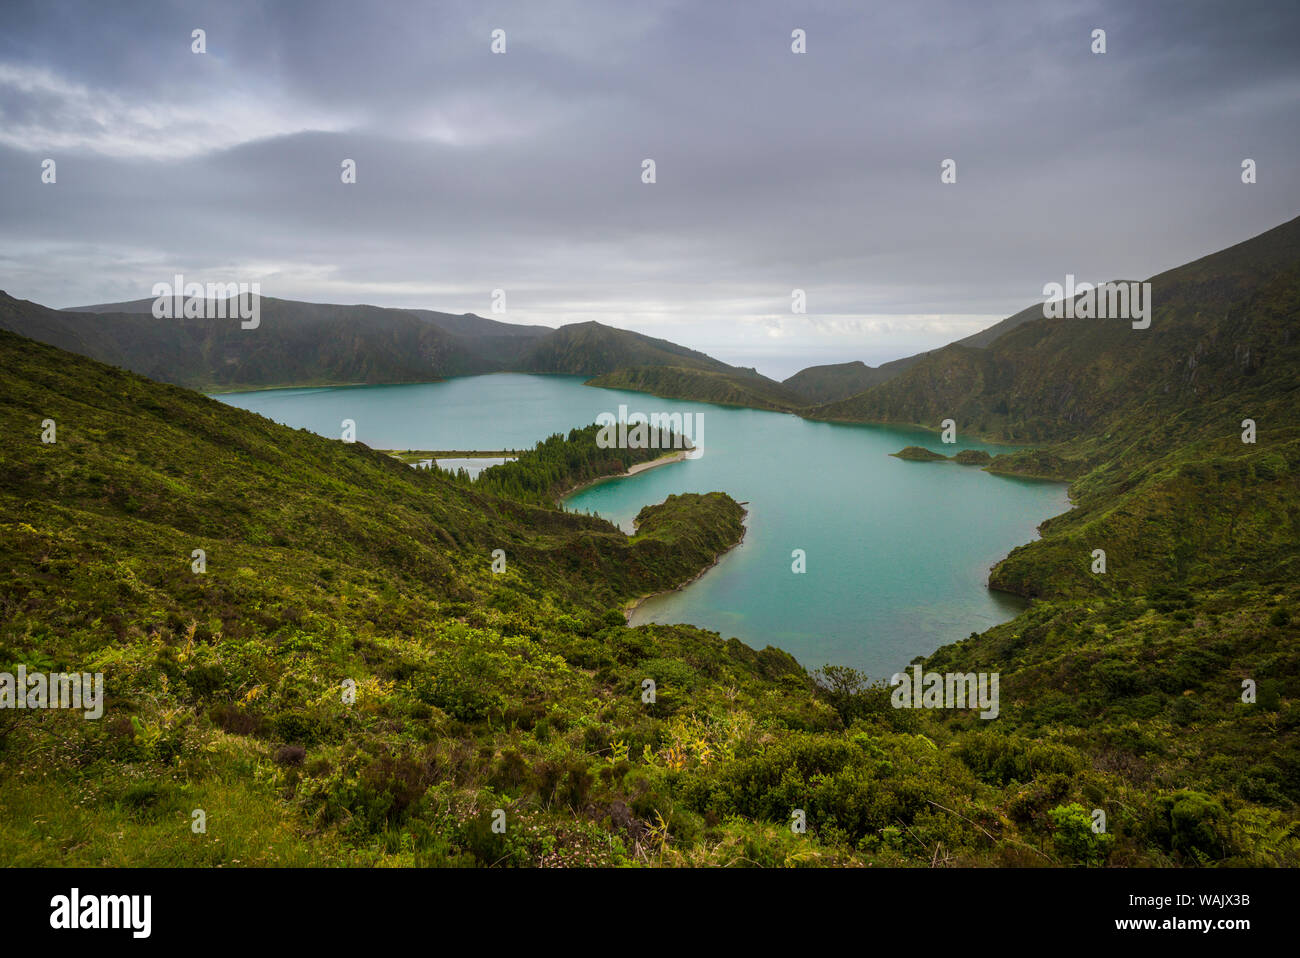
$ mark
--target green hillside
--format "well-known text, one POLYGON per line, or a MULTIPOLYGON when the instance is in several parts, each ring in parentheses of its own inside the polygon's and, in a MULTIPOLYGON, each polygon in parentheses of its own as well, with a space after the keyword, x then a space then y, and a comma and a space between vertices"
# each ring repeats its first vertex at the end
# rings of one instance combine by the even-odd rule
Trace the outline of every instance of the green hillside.
MULTIPOLYGON (((1284 845, 1296 836, 1295 802, 1300 795, 1300 665, 1296 621, 1300 574, 1300 221, 1292 221, 1245 243, 1152 278, 1156 314, 1149 330, 1134 330, 1122 321, 1032 319, 1014 326, 982 350, 956 345, 932 355, 893 381, 815 412, 820 417, 937 424, 949 416, 969 432, 1000 439, 1047 440, 1046 446, 994 458, 991 471, 1071 480, 1072 511, 1041 524, 1041 538, 1016 549, 991 572, 990 586, 1037 599, 1029 611, 1004 625, 937 652, 926 663, 934 671, 962 670, 997 662, 1017 704, 998 720, 1011 735, 1051 735, 1090 752, 1094 768, 1113 768, 1140 790, 1168 790, 1124 813, 1161 816, 1168 836, 1186 816, 1211 826, 1181 840, 1207 863, 1220 856, 1238 800, 1265 801, 1281 814, 1245 827, 1284 845), (1246 418, 1256 421, 1255 443, 1242 442, 1246 418), (1243 684, 1251 682, 1256 698, 1245 703, 1243 684)), ((1104 806, 1117 796, 1097 790, 1083 804, 1104 806)))
POLYGON ((503 364, 498 358, 475 351, 483 342, 466 340, 413 313, 370 306, 338 307, 261 298, 258 327, 243 330, 240 319, 157 319, 133 302, 124 313, 56 311, 0 293, 0 327, 156 379, 203 390, 230 390, 286 385, 304 386, 361 383, 426 382, 449 376, 499 371, 503 364))
MULTIPOLYGON (((857 361, 808 367, 783 381, 782 385, 799 395, 805 405, 827 404, 852 397, 901 375, 931 353, 927 352, 898 359, 873 367, 857 361)), ((1042 316, 1041 304, 1035 304, 977 333, 957 341, 953 345, 983 348, 1017 327, 1042 316)))
POLYGON ((901 375, 851 398, 817 407, 805 414, 816 419, 904 423, 936 428, 944 418, 953 418, 964 433, 1013 442, 1047 442, 1102 431, 1108 423, 1204 409, 1217 398, 1250 388, 1257 377, 1287 390, 1298 343, 1294 320, 1300 301, 1300 218, 1240 244, 1151 278, 1154 315, 1149 329, 1133 329, 1128 321, 1115 319, 1038 319, 1020 324, 983 348, 955 344, 929 354, 901 375))
POLYGON ((595 376, 630 367, 647 366, 669 366, 730 372, 733 368, 702 353, 662 340, 592 322, 563 326, 533 346, 517 365, 517 371, 590 375, 595 376))
POLYGON ((868 366, 860 361, 816 366, 805 368, 782 382, 783 386, 801 397, 803 405, 825 404, 856 395, 875 385, 886 381, 900 374, 921 359, 924 354, 920 354, 873 367, 868 366))
MULTIPOLYGON (((1176 597, 1055 599, 981 638, 936 653, 1013 675, 999 722, 891 708, 888 692, 841 668, 809 675, 789 656, 684 626, 626 627, 620 610, 628 599, 680 583, 740 537, 741 508, 724 494, 678 496, 642 511, 632 538, 602 520, 495 495, 439 471, 416 470, 361 445, 338 443, 6 333, 0 333, 0 670, 103 671, 108 699, 98 722, 64 710, 0 711, 0 858, 11 864, 319 865, 866 864, 1298 864, 1294 676, 1295 586, 1223 594, 1212 606, 1176 597), (1231 687, 1242 673, 1261 677, 1260 707, 1233 706, 1231 687), (1112 813, 1106 837, 1078 827, 1098 802, 1112 813), (807 834, 788 828, 794 809, 806 813, 807 834), (41 442, 44 419, 56 421, 57 442, 41 442), (192 571, 192 550, 206 550, 206 572, 192 571), (206 814, 206 833, 190 828, 196 809, 206 814), (505 571, 492 572, 495 549, 504 550, 505 571), (505 833, 492 831, 495 809, 504 813, 505 833)), ((546 477, 560 446, 518 468, 546 477)))
POLYGON ((801 397, 774 381, 752 372, 729 369, 722 371, 690 368, 668 365, 623 368, 588 380, 587 385, 645 392, 664 398, 681 399, 780 411, 791 411, 805 405, 801 397))
POLYGON ((1019 548, 993 570, 991 585, 1026 596, 1144 594, 1166 584, 1217 588, 1244 580, 1258 586, 1295 580, 1300 513, 1300 335, 1300 219, 1243 243, 1153 278, 1154 317, 1150 329, 1136 330, 1123 320, 1036 320, 1019 325, 982 350, 953 345, 930 356, 900 377, 845 401, 812 410, 820 418, 916 423, 936 427, 945 417, 955 419, 959 431, 996 439, 1046 443, 1038 448, 996 457, 988 468, 1003 473, 1071 480, 1075 508, 1042 524, 1042 538, 1019 548), (1110 566, 1106 575, 1092 573, 1092 550, 1105 549, 1110 566), (1246 418, 1256 421, 1256 442, 1241 441, 1246 418))
MULTIPOLYGON (((591 322, 555 328, 505 324, 469 314, 459 316, 432 311, 307 303, 260 297, 258 326, 244 329, 239 318, 154 319, 151 300, 91 306, 76 310, 54 310, 0 293, 0 328, 163 381, 207 392, 270 387, 429 382, 447 377, 507 371, 597 376, 626 367, 667 366, 713 371, 762 382, 779 393, 777 384, 671 342, 591 322)), ((234 316, 233 300, 221 306, 221 315, 234 316)))

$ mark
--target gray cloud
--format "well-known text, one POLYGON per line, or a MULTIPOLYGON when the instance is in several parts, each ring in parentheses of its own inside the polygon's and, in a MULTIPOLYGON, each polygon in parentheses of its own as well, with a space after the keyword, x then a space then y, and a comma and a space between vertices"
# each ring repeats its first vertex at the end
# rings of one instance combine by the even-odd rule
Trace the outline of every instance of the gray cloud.
POLYGON ((506 288, 512 321, 550 324, 591 318, 667 337, 782 376, 810 361, 883 360, 952 340, 1040 298, 1042 285, 1071 271, 1082 278, 1144 277, 1260 232, 1299 213, 1300 13, 1293 3, 904 4, 484 3, 143 5, 122 11, 97 3, 9 3, 0 15, 0 288, 55 306, 138 297, 178 270, 198 278, 258 279, 269 296, 486 312, 492 288, 506 288), (1259 183, 1243 187, 1238 166, 1247 155, 1259 163, 1259 183), (810 316, 790 315, 790 290, 807 289, 810 316), (57 159, 58 184, 40 183, 42 158, 57 159), (493 28, 507 30, 507 55, 488 52, 493 28), (339 183, 343 158, 357 160, 357 185, 339 183), (1088 51, 1093 27, 1107 30, 1107 54, 1088 51), (208 54, 190 53, 190 31, 207 30, 208 54), (941 185, 939 163, 956 159, 958 183, 941 185), (790 53, 792 28, 807 30, 808 53, 790 53), (658 183, 640 183, 642 158, 656 159, 658 183))

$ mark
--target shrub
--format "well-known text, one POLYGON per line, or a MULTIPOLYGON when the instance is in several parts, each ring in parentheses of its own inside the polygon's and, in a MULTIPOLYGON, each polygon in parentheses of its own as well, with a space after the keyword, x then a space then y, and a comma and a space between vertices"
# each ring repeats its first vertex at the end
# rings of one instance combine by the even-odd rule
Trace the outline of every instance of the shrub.
POLYGON ((1151 830, 1153 837, 1162 847, 1197 863, 1203 863, 1224 858, 1227 851, 1225 838, 1226 816, 1223 808, 1218 801, 1201 792, 1193 790, 1182 790, 1171 795, 1161 796, 1156 802, 1153 810, 1151 830))
POLYGON ((261 715, 243 710, 237 706, 223 703, 215 706, 210 710, 209 715, 210 720, 228 734, 247 736, 260 734, 263 729, 265 721, 261 715))
POLYGON ((1098 865, 1103 864, 1113 842, 1113 836, 1104 832, 1094 832, 1092 815, 1088 809, 1076 802, 1051 809, 1048 813, 1053 825, 1053 841, 1059 853, 1071 861, 1085 865, 1098 865))
POLYGON ((305 759, 307 749, 297 745, 283 745, 276 750, 273 759, 276 763, 285 766, 301 766, 305 759))

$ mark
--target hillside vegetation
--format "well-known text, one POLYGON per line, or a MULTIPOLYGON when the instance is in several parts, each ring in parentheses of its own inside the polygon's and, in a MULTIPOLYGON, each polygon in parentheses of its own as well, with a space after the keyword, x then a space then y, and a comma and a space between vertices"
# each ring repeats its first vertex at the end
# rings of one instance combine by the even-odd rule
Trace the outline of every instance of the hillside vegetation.
POLYGON ((646 366, 670 366, 703 370, 728 371, 731 367, 703 353, 663 340, 628 331, 615 329, 596 322, 587 322, 563 326, 538 342, 515 367, 518 371, 598 375, 629 367, 646 366))
MULTIPOLYGON (((936 428, 944 418, 954 418, 961 432, 1002 441, 1041 443, 1105 433, 1108 424, 1135 421, 1154 432, 1161 416, 1196 414, 1198 427, 1208 425, 1201 413, 1219 398, 1257 389, 1252 379, 1269 383, 1268 396, 1279 399, 1293 386, 1297 309, 1300 305, 1300 218, 1243 243, 1151 278, 1154 313, 1149 329, 1135 329, 1124 319, 1036 319, 1019 323, 984 348, 956 343, 926 355, 902 374, 853 397, 811 409, 805 414, 815 419, 900 423, 936 428)), ((1164 445, 1187 438, 1187 430, 1177 426, 1164 445)), ((1234 422, 1223 424, 1224 435, 1250 413, 1244 409, 1234 422)))
POLYGON ((1017 549, 993 570, 990 585, 1028 597, 1144 595, 1162 586, 1220 588, 1245 581, 1259 587, 1296 581, 1300 507, 1300 219, 1244 243, 1152 278, 1155 315, 1150 328, 1138 331, 1122 320, 1037 320, 1021 323, 982 350, 955 344, 930 356, 897 378, 845 401, 817 408, 810 416, 928 424, 952 417, 959 431, 999 440, 1040 441, 1039 447, 996 457, 987 467, 994 472, 1071 481, 1072 510, 1041 525, 1042 538, 1017 549), (1107 572, 1092 572, 1096 548, 1106 552, 1107 572), (1242 441, 1250 419, 1253 442, 1242 441))
POLYGON ((686 626, 626 627, 620 609, 628 598, 670 587, 705 567, 742 534, 741 508, 723 493, 679 496, 642 511, 632 538, 602 520, 498 494, 365 448, 323 438, 18 337, 0 332, 0 669, 104 672, 108 697, 101 721, 62 710, 0 711, 0 858, 12 864, 174 865, 1011 864, 1297 864, 1293 689, 1276 679, 1249 713, 1219 681, 1285 669, 1295 592, 1252 590, 1249 602, 1185 616, 1184 600, 1112 599, 1046 607, 945 654, 1011 672, 1034 702, 1003 694, 1004 722, 892 709, 887 691, 844 668, 809 674, 790 657, 686 626), (1083 630, 1108 641, 1106 668, 1064 673, 1052 664, 1083 630), (1112 813, 1107 836, 1088 831, 1086 810, 1100 803, 1112 813), (40 441, 46 418, 57 422, 57 442, 40 441), (1181 706, 1184 674, 1201 697, 1181 706), (206 572, 193 572, 193 549, 206 550, 206 572), (788 827, 797 810, 806 815, 806 835, 788 827), (1087 682, 1083 696, 1050 691, 1087 682), (1155 682, 1172 659, 1181 671, 1155 682), (190 827, 201 809, 207 831, 190 827))
POLYGON ((783 381, 782 385, 803 399, 801 405, 809 406, 828 403, 856 395, 875 385, 886 381, 900 374, 920 359, 920 355, 897 360, 874 368, 859 361, 808 367, 783 381))
POLYGON ((575 488, 599 479, 622 475, 635 465, 651 462, 662 457, 690 449, 689 441, 669 430, 646 428, 646 446, 602 448, 597 440, 602 427, 594 424, 584 428, 571 430, 567 436, 555 434, 512 461, 487 468, 473 481, 463 468, 456 473, 458 481, 477 490, 542 505, 552 505, 575 488))
MULTIPOLYGON (((994 458, 990 471, 1071 481, 1072 511, 1041 524, 1041 538, 1016 549, 991 571, 990 586, 1037 600, 1017 619, 935 653, 926 666, 939 672, 997 665, 1016 705, 997 719, 1011 734, 1055 737, 1089 752, 1093 767, 1119 770, 1139 791, 1155 791, 1138 808, 1159 808, 1173 829, 1184 814, 1223 823, 1239 798, 1269 801, 1283 813, 1270 825, 1254 825, 1283 846, 1294 838, 1300 783, 1300 665, 1296 623, 1300 554, 1300 219, 1237 246, 1152 278, 1155 313, 1150 329, 1134 330, 1125 321, 1021 319, 983 350, 955 344, 928 357, 889 383, 813 412, 820 417, 937 424, 949 416, 969 432, 997 439, 1046 441, 1040 447, 994 458)), ((1196 860, 1215 861, 1223 845, 1219 839, 1200 844, 1196 860)), ((1104 808, 1107 796, 1092 791, 1087 801, 1104 808)))
MULTIPOLYGON (((307 303, 260 297, 257 327, 244 329, 231 301, 220 303, 219 318, 154 319, 151 300, 92 306, 79 311, 54 310, 0 293, 0 328, 163 381, 206 391, 248 389, 275 386, 307 386, 428 382, 447 377, 508 371, 598 376, 624 367, 663 365, 741 375, 746 372, 674 343, 592 322, 568 325, 559 329, 503 323, 468 314, 455 315, 430 311, 307 303)), ((217 314, 217 301, 208 304, 217 314)))
POLYGON ((774 381, 752 372, 729 369, 725 371, 695 369, 665 365, 625 368, 593 378, 586 385, 644 392, 664 398, 680 399, 779 411, 792 411, 806 404, 800 396, 774 381))

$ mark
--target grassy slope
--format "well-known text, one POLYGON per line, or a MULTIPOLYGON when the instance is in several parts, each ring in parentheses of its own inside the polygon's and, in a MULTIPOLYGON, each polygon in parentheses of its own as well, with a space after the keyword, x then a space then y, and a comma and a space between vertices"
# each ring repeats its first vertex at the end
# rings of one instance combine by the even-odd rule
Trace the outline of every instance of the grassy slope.
POLYGON ((154 319, 150 313, 81 313, 57 311, 0 294, 0 327, 161 380, 203 390, 231 390, 281 385, 426 382, 448 376, 498 371, 503 365, 493 357, 481 355, 473 348, 478 344, 449 333, 415 312, 367 306, 331 306, 262 298, 259 327, 242 330, 239 319, 154 319))
MULTIPOLYGON (((928 864, 937 857, 962 862, 1040 863, 1100 860, 1160 864, 1211 859, 1294 863, 1297 843, 1286 835, 1296 791, 1277 764, 1236 780, 1204 758, 1220 742, 1171 735, 1178 753, 1135 783, 1126 759, 1162 726, 1149 717, 1123 741, 1094 742, 1067 722, 1026 723, 1006 694, 1007 724, 954 721, 890 708, 887 695, 853 681, 820 692, 790 657, 687 627, 626 628, 617 609, 624 598, 678 581, 740 535, 739 507, 723 494, 677 497, 643 512, 632 540, 600 520, 500 499, 355 445, 342 445, 16 337, 0 333, 0 438, 4 584, 0 594, 0 666, 105 671, 109 693, 105 718, 93 723, 62 711, 0 712, 0 859, 17 864, 350 864, 833 863, 928 864), (1111 843, 1073 840, 1068 806, 1102 796, 1116 812, 1111 843), (1173 816, 1160 803, 1186 785, 1216 789, 1207 806, 1173 816), (794 807, 808 812, 809 834, 797 837, 785 826, 794 807), (39 443, 42 419, 58 421, 59 443, 39 443), (207 549, 208 573, 190 572, 190 550, 207 549), (507 834, 491 832, 491 809, 507 809, 507 834), (491 549, 507 551, 506 573, 490 573, 491 549), (194 808, 208 813, 207 834, 189 830, 194 808), (657 702, 641 702, 643 679, 656 679, 657 702), (356 704, 341 702, 342 680, 356 681, 356 704)), ((1293 707, 1276 703, 1261 726, 1229 726, 1230 745, 1263 760, 1293 707)))
POLYGON ((1011 442, 1049 442, 1105 433, 1109 423, 1142 419, 1152 428, 1157 417, 1194 412, 1221 397, 1251 391, 1255 377, 1273 384, 1272 395, 1285 388, 1300 340, 1295 334, 1295 319, 1300 303, 1300 217, 1231 248, 1151 278, 1154 313, 1150 329, 1134 330, 1126 320, 1035 320, 1016 327, 983 349, 957 344, 933 352, 898 377, 851 398, 811 409, 806 415, 819 419, 920 424, 934 429, 942 419, 955 418, 959 431, 1011 442))
POLYGON ((639 366, 621 369, 590 379, 586 385, 644 392, 665 398, 681 399, 780 411, 791 411, 806 404, 798 395, 766 377, 732 370, 722 371, 685 368, 678 366, 639 366))
POLYGON ((808 367, 783 381, 782 385, 800 397, 803 405, 825 404, 854 396, 873 386, 886 381, 900 374, 920 360, 924 353, 890 362, 877 367, 870 367, 859 361, 808 367))
POLYGON ((705 370, 729 371, 731 367, 703 353, 663 340, 593 322, 566 325, 537 343, 513 368, 519 371, 592 375, 601 375, 621 368, 649 365, 668 365, 705 370))
MULTIPOLYGON (((1029 613, 929 657, 931 670, 1002 669, 1004 691, 1019 703, 998 720, 1002 727, 1037 736, 1049 732, 1092 753, 1095 767, 1115 769, 1141 790, 1168 790, 1155 806, 1170 816, 1224 816, 1223 795, 1271 800, 1286 813, 1272 823, 1243 826, 1284 845, 1295 835, 1295 802, 1300 796, 1300 656, 1295 652, 1300 545, 1300 220, 1153 279, 1157 315, 1150 330, 1136 331, 1119 322, 1035 320, 1016 327, 984 350, 950 346, 890 383, 818 412, 827 417, 932 423, 952 415, 965 428, 996 438, 1054 440, 1042 448, 996 457, 991 471, 1072 480, 1073 510, 1040 526, 1041 539, 1015 549, 990 575, 991 586, 1039 599, 1029 613), (1242 683, 1249 678, 1262 690, 1255 705, 1242 703, 1242 683), (1241 442, 1244 418, 1258 422, 1257 443, 1241 442), (1106 551, 1106 573, 1093 572, 1095 549, 1106 551)), ((1117 798, 1094 792, 1091 803, 1117 798)))
MULTIPOLYGON (((336 736, 353 721, 321 701, 344 674, 375 685, 456 654, 465 643, 494 644, 484 662, 520 672, 510 700, 523 709, 539 689, 583 687, 581 675, 537 644, 534 630, 501 610, 524 606, 537 618, 559 615, 576 633, 600 627, 603 609, 648 589, 672 587, 708 564, 740 535, 738 505, 720 494, 672 502, 633 540, 601 520, 484 497, 439 474, 414 470, 362 446, 336 443, 4 333, 2 378, 4 543, 3 664, 104 669, 109 674, 109 719, 84 724, 62 713, 0 713, 7 774, 20 776, 42 764, 20 745, 64 734, 113 783, 141 776, 125 759, 193 754, 198 766, 212 764, 202 749, 229 750, 222 774, 240 776, 252 768, 248 744, 221 729, 255 727, 290 741, 336 736), (192 548, 207 550, 208 574, 195 575, 188 569, 192 548), (49 417, 59 424, 56 444, 39 443, 41 422, 49 417), (508 554, 507 574, 490 573, 492 548, 508 554), (511 622, 495 634, 477 630, 490 619, 511 622)), ((478 683, 467 679, 427 695, 473 717, 478 683)), ((413 696, 398 710, 431 716, 438 710, 413 696)), ((482 694, 505 702, 505 689, 488 683, 482 694)), ((240 807, 260 801, 242 793, 226 799, 240 807)), ((185 777, 203 772, 187 762, 185 777)))

